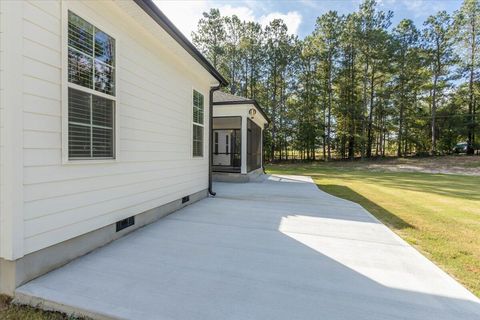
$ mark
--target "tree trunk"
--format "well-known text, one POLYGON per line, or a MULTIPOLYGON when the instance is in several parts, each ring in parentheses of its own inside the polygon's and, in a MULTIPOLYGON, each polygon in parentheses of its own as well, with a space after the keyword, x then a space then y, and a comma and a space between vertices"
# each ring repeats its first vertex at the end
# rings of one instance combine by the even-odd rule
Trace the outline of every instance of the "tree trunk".
MULTIPOLYGON (((327 152, 327 160, 331 160, 331 139, 330 141, 331 133, 331 121, 332 99, 332 60, 331 53, 329 53, 328 79, 328 101, 327 122, 327 132, 326 136, 327 152)), ((324 160, 325 158, 325 151, 324 153, 324 160)))
POLYGON ((473 144, 474 136, 473 138, 474 132, 474 128, 475 128, 473 111, 474 93, 473 87, 474 79, 474 72, 475 56, 476 38, 476 34, 475 23, 472 23, 472 37, 471 56, 470 67, 469 90, 469 112, 468 135, 468 139, 467 154, 474 155, 474 148, 473 144))
POLYGON ((350 132, 348 150, 348 157, 353 160, 355 156, 355 143, 356 123, 355 104, 354 106, 355 94, 355 59, 353 49, 351 46, 350 69, 350 83, 349 92, 350 90, 349 104, 352 111, 352 115, 351 120, 352 122, 350 132))
POLYGON ((433 91, 432 94, 432 102, 431 115, 432 119, 431 124, 431 154, 435 156, 436 150, 436 104, 437 86, 438 78, 436 74, 434 77, 433 91))
POLYGON ((372 138, 373 140, 372 133, 373 118, 374 102, 374 78, 375 72, 373 66, 372 68, 372 72, 370 90, 370 103, 369 118, 368 123, 367 144, 367 158, 371 158, 372 144, 372 138))
POLYGON ((325 161, 327 160, 326 155, 326 139, 327 141, 325 134, 323 137, 323 160, 325 161))
POLYGON ((440 45, 437 37, 436 43, 437 43, 435 67, 434 74, 434 78, 432 98, 432 111, 431 109, 432 116, 431 131, 431 135, 432 139, 431 140, 432 145, 431 148, 431 154, 434 155, 436 154, 436 143, 437 139, 436 132, 436 119, 437 99, 438 81, 442 67, 440 52, 440 45))
POLYGON ((275 154, 276 132, 276 119, 277 97, 277 69, 276 60, 274 63, 274 68, 272 73, 273 75, 273 86, 272 117, 272 134, 271 147, 272 163, 275 159, 275 154))
POLYGON ((365 113, 368 107, 367 106, 367 84, 368 80, 369 60, 367 56, 367 59, 364 73, 363 90, 363 109, 361 113, 361 120, 362 126, 361 131, 362 129, 361 135, 362 139, 361 140, 361 159, 364 160, 365 156, 365 130, 366 132, 365 123, 365 113))
POLYGON ((475 149, 476 135, 475 137, 476 120, 476 110, 477 102, 475 98, 474 97, 473 108, 473 120, 474 126, 472 132, 472 143, 474 146, 475 149))
POLYGON ((404 130, 404 148, 403 155, 405 156, 409 153, 407 152, 408 150, 408 126, 406 123, 404 130))
POLYGON ((398 144, 397 155, 398 157, 402 157, 402 148, 403 130, 404 111, 404 105, 402 100, 400 103, 399 126, 398 135, 398 144))

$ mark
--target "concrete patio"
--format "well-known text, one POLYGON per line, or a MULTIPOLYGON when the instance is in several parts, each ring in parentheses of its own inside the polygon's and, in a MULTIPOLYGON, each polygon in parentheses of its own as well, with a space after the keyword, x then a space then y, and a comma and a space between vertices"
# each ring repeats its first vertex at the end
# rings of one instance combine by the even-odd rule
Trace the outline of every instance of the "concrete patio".
POLYGON ((254 183, 236 184, 216 183, 217 197, 206 199, 187 207, 19 288, 16 293, 16 301, 99 318, 144 319, 276 319, 353 319, 357 320, 422 319, 480 319, 480 302, 476 297, 402 240, 358 205, 321 192, 309 178, 289 176, 271 176, 254 183))

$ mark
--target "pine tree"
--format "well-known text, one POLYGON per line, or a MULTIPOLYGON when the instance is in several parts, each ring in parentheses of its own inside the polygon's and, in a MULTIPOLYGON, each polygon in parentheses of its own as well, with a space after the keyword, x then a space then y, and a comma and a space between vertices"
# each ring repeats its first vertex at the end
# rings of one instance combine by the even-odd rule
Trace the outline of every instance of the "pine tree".
POLYGON ((443 94, 444 89, 449 85, 449 68, 453 65, 455 61, 453 49, 453 24, 451 18, 446 11, 441 11, 434 15, 429 17, 424 24, 425 28, 423 34, 426 48, 429 54, 429 58, 431 69, 432 78, 431 109, 431 153, 434 154, 438 151, 436 147, 437 137, 436 114, 439 101, 443 94))
POLYGON ((333 97, 334 96, 333 87, 334 78, 337 71, 337 60, 339 52, 338 47, 340 39, 340 33, 343 27, 343 18, 339 16, 336 11, 331 11, 316 19, 316 27, 313 33, 314 35, 314 42, 317 48, 318 55, 321 60, 321 73, 318 77, 323 77, 324 81, 323 82, 324 91, 327 95, 326 99, 326 120, 323 126, 326 128, 324 145, 326 145, 326 159, 331 160, 331 147, 332 119, 333 97))
POLYGON ((192 32, 192 36, 193 42, 204 54, 211 62, 215 68, 219 67, 221 62, 221 58, 224 54, 226 35, 224 23, 225 23, 224 18, 220 16, 220 11, 217 9, 211 9, 210 12, 204 12, 203 17, 198 23, 198 32, 192 32))
POLYGON ((480 4, 478 0, 465 0, 460 10, 455 13, 456 31, 457 39, 460 45, 460 50, 462 58, 460 65, 462 74, 466 74, 468 78, 468 108, 467 139, 468 143, 467 154, 474 154, 475 132, 475 90, 474 86, 480 64, 479 54, 480 46, 480 4))

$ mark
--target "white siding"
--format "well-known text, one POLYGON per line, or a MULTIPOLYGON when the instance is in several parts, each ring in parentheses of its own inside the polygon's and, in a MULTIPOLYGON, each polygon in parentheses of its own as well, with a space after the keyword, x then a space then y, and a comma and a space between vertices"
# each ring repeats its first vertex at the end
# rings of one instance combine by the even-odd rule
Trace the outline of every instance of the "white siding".
POLYGON ((70 9, 93 24, 99 23, 116 37, 118 54, 117 99, 119 146, 119 160, 99 163, 66 164, 62 162, 62 71, 62 46, 63 10, 60 1, 33 1, 24 3, 23 36, 23 122, 24 126, 23 143, 24 255, 115 222, 119 220, 207 188, 208 180, 208 158, 193 159, 191 154, 192 134, 192 88, 205 95, 206 115, 208 115, 208 95, 210 84, 213 80, 206 71, 199 73, 197 67, 189 68, 190 61, 182 61, 152 35, 114 3, 88 1, 67 2, 70 9))
MULTIPOLYGON (((3 117, 4 109, 4 82, 5 82, 3 62, 4 60, 4 31, 5 27, 4 25, 5 19, 4 21, 3 5, 1 0, 0 3, 0 240, 1 242, 2 219, 3 197, 4 184, 2 176, 3 169, 3 163, 2 159, 4 150, 4 115, 3 117)), ((2 251, 0 248, 0 252, 2 251)))

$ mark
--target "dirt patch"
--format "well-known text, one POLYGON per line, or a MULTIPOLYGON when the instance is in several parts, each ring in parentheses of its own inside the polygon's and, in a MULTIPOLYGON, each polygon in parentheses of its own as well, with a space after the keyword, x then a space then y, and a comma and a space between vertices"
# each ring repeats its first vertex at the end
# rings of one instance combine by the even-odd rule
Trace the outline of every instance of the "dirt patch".
POLYGON ((5 295, 0 295, 0 312, 5 311, 9 306, 11 302, 11 298, 5 295))

